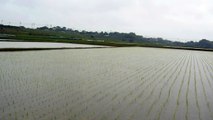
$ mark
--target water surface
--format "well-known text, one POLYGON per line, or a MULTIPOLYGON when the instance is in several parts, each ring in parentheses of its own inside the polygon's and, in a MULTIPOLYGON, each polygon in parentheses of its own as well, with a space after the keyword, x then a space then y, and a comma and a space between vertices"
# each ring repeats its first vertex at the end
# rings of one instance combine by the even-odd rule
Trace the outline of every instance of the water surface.
POLYGON ((66 43, 57 43, 41 42, 16 42, 6 41, 2 41, 0 38, 0 48, 66 48, 85 47, 85 48, 92 47, 102 47, 104 46, 94 45, 86 45, 82 44, 66 43))

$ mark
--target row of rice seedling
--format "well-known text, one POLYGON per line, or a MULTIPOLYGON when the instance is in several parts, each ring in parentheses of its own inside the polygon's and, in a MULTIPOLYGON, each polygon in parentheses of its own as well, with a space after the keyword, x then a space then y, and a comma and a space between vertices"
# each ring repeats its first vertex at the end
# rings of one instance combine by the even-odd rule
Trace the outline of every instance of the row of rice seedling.
POLYGON ((119 120, 142 120, 154 120, 181 119, 186 120, 197 119, 204 120, 213 119, 212 113, 213 105, 213 97, 212 93, 213 79, 213 57, 211 52, 206 52, 179 50, 175 50, 151 48, 108 48, 104 49, 58 50, 51 51, 11 52, 0 52, 0 59, 0 119, 18 119, 16 120, 29 119, 55 120, 59 119, 74 120, 84 119, 91 120, 101 119, 104 120, 110 120, 114 119, 119 120))

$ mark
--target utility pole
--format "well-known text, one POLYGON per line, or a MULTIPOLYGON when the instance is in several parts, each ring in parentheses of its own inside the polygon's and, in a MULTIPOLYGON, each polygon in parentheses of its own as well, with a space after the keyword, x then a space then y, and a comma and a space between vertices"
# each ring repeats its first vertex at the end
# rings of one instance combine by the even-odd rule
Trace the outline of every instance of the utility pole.
POLYGON ((3 20, 1 20, 1 24, 3 25, 3 20))

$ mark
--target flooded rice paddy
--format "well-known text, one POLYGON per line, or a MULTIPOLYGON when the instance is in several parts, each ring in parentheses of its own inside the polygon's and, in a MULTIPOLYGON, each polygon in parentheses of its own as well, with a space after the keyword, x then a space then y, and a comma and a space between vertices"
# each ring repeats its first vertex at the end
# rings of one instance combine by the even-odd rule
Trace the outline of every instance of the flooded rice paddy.
POLYGON ((55 50, 49 51, 7 52, 0 52, 0 120, 21 120, 25 119, 36 120, 213 120, 213 52, 207 52, 184 50, 177 50, 150 48, 113 48, 91 49, 55 50))
POLYGON ((88 45, 78 44, 70 43, 72 44, 68 43, 56 43, 40 42, 18 42, 4 41, 0 39, 0 49, 3 48, 74 48, 78 47, 76 48, 83 47, 81 48, 96 47, 103 47, 105 46, 93 45, 88 45))

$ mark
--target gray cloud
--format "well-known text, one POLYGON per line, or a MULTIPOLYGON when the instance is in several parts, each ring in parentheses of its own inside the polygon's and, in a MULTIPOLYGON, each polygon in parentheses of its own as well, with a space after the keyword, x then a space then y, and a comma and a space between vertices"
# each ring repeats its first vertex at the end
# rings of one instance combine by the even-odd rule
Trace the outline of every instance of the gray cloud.
POLYGON ((145 36, 156 37, 162 37, 174 40, 198 40, 204 38, 208 39, 213 40, 213 1, 209 0, 196 0, 198 1, 190 0, 130 0, 84 0, 6 0, 0 0, 0 19, 14 21, 20 21, 28 23, 34 22, 38 24, 47 24, 60 25, 69 27, 77 29, 95 30, 128 32, 136 32, 137 34, 141 34, 145 36))

